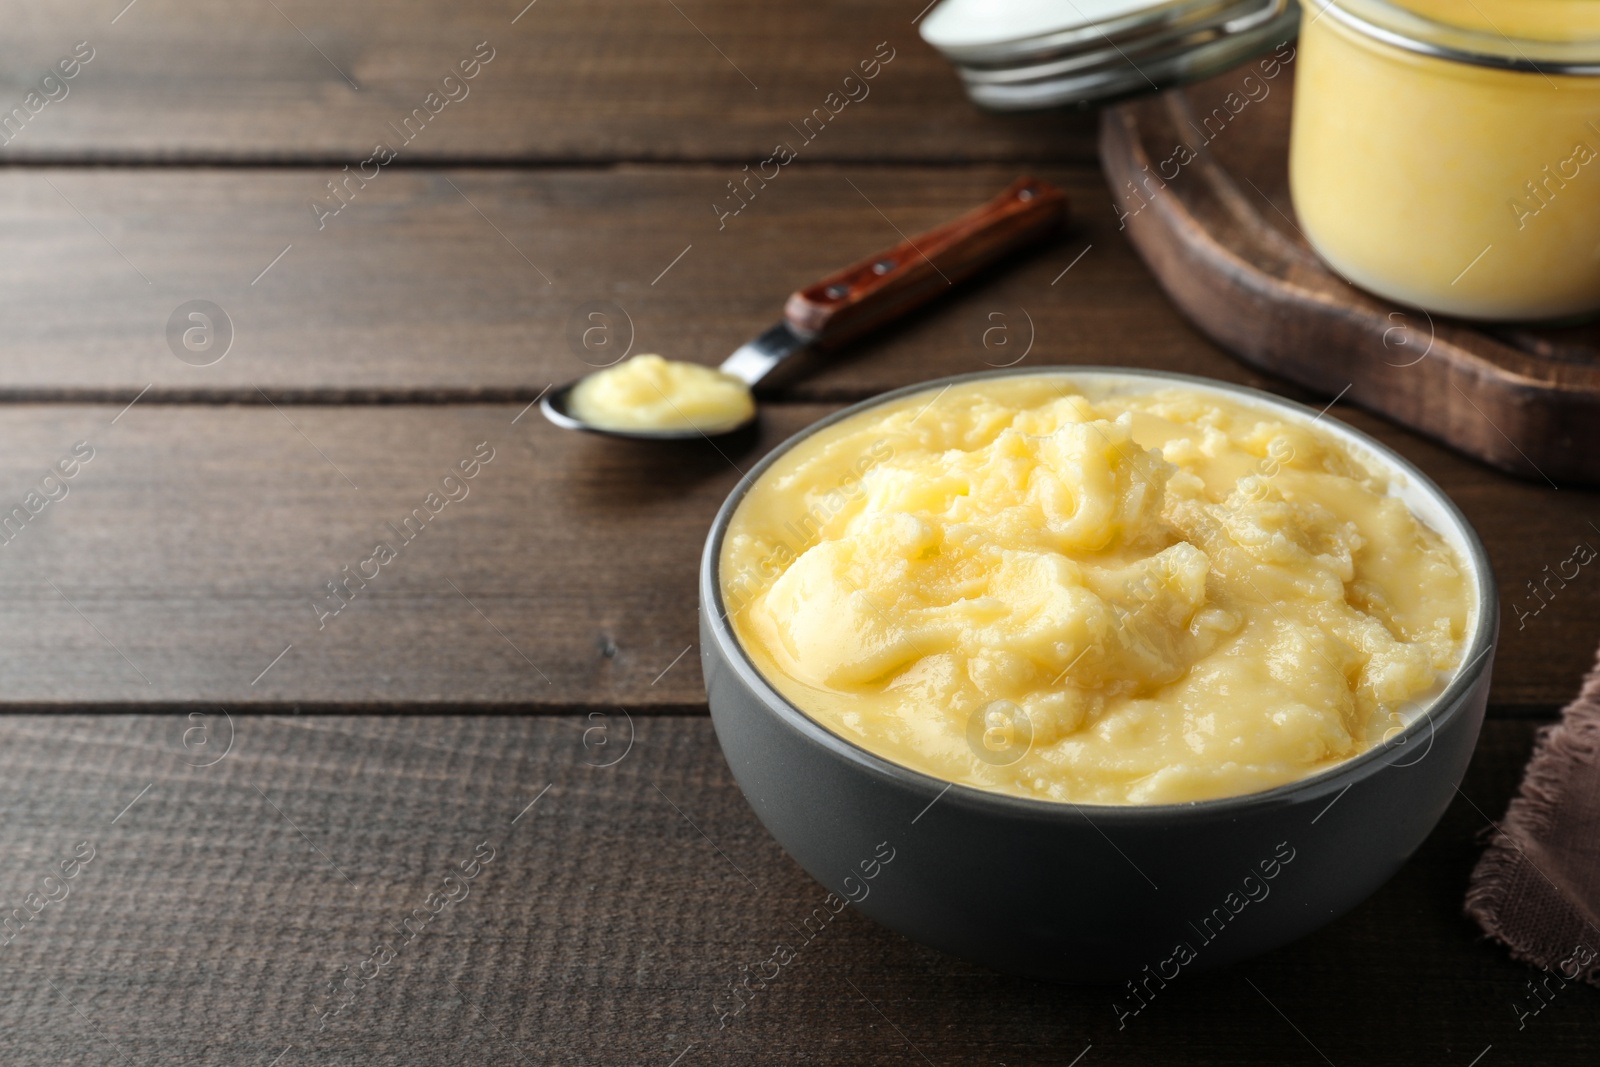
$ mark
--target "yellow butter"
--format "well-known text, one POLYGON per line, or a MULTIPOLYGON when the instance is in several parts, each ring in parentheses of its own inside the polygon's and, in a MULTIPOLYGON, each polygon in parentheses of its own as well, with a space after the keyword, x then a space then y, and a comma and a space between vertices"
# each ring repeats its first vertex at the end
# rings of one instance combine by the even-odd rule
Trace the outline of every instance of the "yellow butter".
POLYGON ((1457 27, 1520 39, 1543 41, 1579 41, 1600 39, 1600 4, 1592 0, 1391 0, 1396 6, 1423 17, 1457 27))
MULTIPOLYGON (((1298 49, 1290 165, 1291 190, 1301 228, 1316 250, 1347 280, 1381 295, 1435 312, 1492 320, 1552 319, 1583 315, 1600 306, 1600 77, 1508 70, 1405 50, 1348 25, 1321 0, 1307 0, 1298 49)), ((1545 45, 1584 49, 1600 60, 1600 0, 1403 0, 1393 6, 1427 21, 1397 24, 1408 37, 1473 50, 1498 50, 1513 60, 1545 54, 1545 45)), ((1386 5, 1336 0, 1335 6, 1368 15, 1386 5)))
POLYGON ((643 354, 584 378, 573 390, 568 403, 573 414, 585 423, 603 429, 631 431, 696 430, 714 432, 729 429, 748 421, 756 411, 749 387, 739 379, 715 369, 696 364, 667 360, 655 354, 643 354))
POLYGON ((776 461, 737 507, 723 543, 718 577, 734 632, 761 673, 787 698, 830 730, 888 759, 943 779, 1029 797, 1110 804, 1176 802, 1249 793, 1301 778, 1368 749, 1405 721, 1458 663, 1475 606, 1474 588, 1456 554, 1333 437, 1270 412, 1184 388, 1086 398, 1057 375, 971 382, 887 403, 815 434, 776 461))

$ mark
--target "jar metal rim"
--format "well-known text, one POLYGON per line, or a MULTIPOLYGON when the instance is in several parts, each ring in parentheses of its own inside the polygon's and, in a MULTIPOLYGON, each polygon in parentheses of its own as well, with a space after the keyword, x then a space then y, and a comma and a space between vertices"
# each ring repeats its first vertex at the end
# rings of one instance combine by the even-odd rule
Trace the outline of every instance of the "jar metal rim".
POLYGON ((1460 63, 1515 72, 1549 75, 1588 76, 1600 75, 1600 40, 1576 42, 1517 40, 1442 23, 1419 16, 1385 0, 1302 0, 1303 5, 1316 11, 1307 26, 1326 15, 1345 26, 1368 37, 1409 52, 1460 63))

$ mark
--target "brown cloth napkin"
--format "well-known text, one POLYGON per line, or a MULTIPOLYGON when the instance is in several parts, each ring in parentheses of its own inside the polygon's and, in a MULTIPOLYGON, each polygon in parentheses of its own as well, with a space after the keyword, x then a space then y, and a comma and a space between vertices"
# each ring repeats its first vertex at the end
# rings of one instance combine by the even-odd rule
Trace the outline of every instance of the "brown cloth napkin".
POLYGON ((1465 908, 1490 936, 1508 946, 1514 958, 1557 973, 1568 981, 1579 976, 1591 984, 1600 985, 1600 665, 1598 661, 1577 698, 1564 709, 1561 722, 1541 729, 1521 786, 1472 875, 1465 908))

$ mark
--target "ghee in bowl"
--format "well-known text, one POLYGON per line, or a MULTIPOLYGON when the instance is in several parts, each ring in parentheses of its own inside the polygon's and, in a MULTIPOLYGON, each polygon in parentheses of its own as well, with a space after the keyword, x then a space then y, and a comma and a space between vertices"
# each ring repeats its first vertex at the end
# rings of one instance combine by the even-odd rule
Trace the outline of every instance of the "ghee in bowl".
POLYGON ((1303 232, 1324 260, 1348 280, 1381 296, 1436 312, 1488 320, 1549 320, 1587 315, 1600 306, 1600 0, 1304 0, 1290 150, 1290 189, 1303 232))
POLYGON ((1407 508, 1393 475, 1326 424, 1225 393, 1160 380, 1037 373, 967 381, 892 399, 820 430, 778 457, 738 502, 722 540, 717 578, 734 635, 761 675, 792 704, 834 734, 895 763, 946 781, 1040 800, 1119 805, 1166 804, 1250 794, 1309 777, 1370 749, 1406 727, 1459 666, 1477 619, 1478 587, 1459 551, 1407 508))

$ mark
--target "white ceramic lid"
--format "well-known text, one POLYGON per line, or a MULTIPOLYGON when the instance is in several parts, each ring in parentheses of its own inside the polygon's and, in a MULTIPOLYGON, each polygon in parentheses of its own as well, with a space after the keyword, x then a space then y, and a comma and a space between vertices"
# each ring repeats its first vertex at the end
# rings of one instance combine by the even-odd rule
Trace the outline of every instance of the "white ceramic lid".
POLYGON ((1045 107, 1078 106, 1157 91, 1215 75, 1295 37, 1299 16, 1296 0, 944 0, 921 21, 920 34, 958 68, 969 96, 982 107, 998 110, 1026 110, 1045 107))
POLYGON ((923 38, 937 48, 963 48, 1038 37, 1119 20, 1143 10, 1170 6, 1171 0, 945 0, 923 19, 920 27, 923 38))

